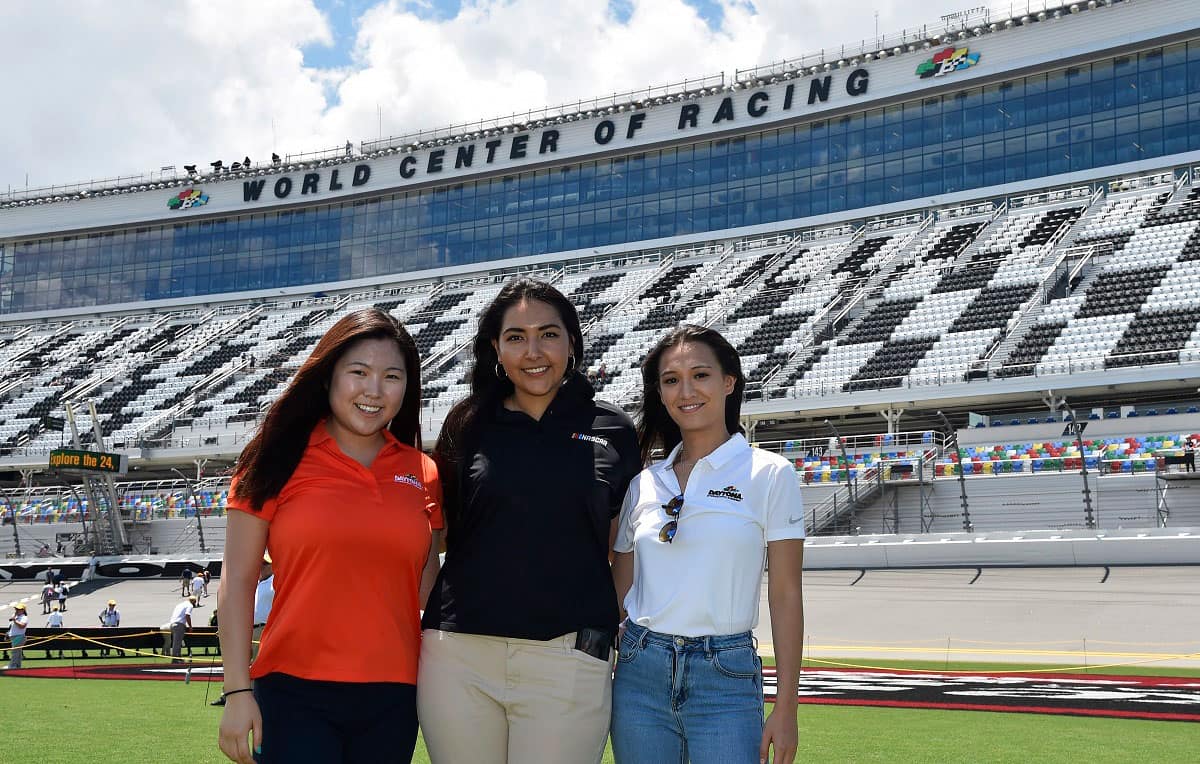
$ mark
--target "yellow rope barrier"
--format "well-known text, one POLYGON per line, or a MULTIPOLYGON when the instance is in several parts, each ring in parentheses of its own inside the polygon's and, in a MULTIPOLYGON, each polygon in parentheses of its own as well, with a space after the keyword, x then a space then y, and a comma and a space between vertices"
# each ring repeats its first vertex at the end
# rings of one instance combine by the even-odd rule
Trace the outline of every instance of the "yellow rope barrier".
MULTIPOLYGON (((41 638, 35 641, 28 641, 20 646, 21 650, 49 649, 42 646, 69 638, 92 644, 102 648, 121 651, 136 656, 144 656, 175 661, 214 664, 214 656, 209 656, 198 658, 187 656, 174 657, 163 653, 150 652, 99 640, 68 631, 64 631, 59 634, 41 638)), ((165 636, 171 633, 158 630, 147 631, 121 635, 125 637, 165 636)), ((256 644, 260 642, 250 640, 256 644)))

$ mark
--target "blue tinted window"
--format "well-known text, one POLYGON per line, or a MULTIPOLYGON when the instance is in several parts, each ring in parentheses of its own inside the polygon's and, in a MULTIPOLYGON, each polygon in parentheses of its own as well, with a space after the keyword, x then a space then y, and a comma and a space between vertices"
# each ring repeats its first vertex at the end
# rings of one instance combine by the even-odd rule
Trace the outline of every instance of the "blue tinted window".
POLYGON ((965 90, 737 138, 717 140, 536 171, 299 210, 254 213, 230 218, 0 244, 0 312, 16 312, 390 276, 410 271, 578 249, 787 220, 1200 150, 1200 40, 1161 49, 965 90))

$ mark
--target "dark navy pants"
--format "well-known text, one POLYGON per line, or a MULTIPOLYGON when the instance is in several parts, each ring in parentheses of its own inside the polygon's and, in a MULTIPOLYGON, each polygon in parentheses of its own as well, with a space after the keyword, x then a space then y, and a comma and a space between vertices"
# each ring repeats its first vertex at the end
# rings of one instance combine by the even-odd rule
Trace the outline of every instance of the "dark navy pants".
POLYGON ((261 753, 254 758, 262 764, 293 763, 350 764, 360 762, 411 762, 418 729, 415 685, 399 683, 352 683, 309 680, 275 672, 254 681, 254 692, 263 720, 261 753))

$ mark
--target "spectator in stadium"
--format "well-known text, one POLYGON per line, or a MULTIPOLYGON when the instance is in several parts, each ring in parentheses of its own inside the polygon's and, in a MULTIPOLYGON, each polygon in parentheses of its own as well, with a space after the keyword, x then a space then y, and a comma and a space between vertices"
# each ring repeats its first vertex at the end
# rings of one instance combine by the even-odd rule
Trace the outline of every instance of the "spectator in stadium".
POLYGON ((102 628, 116 628, 120 626, 121 613, 118 609, 116 600, 110 599, 107 603, 106 608, 99 613, 98 619, 102 628))
POLYGON ((23 646, 26 640, 26 632, 28 625, 28 617, 24 603, 13 604, 14 613, 9 620, 10 625, 7 634, 10 644, 10 662, 6 668, 13 669, 21 669, 23 657, 23 646))
POLYGON ((1185 466, 1186 472, 1195 472, 1195 456, 1198 443, 1194 437, 1188 436, 1185 441, 1184 448, 1185 466))
POLYGON ((618 619, 608 557, 617 510, 629 480, 639 469, 635 429, 621 408, 593 399, 594 392, 579 366, 583 340, 576 308, 551 284, 518 278, 506 284, 481 315, 474 339, 470 394, 449 412, 434 452, 446 489, 447 554, 424 614, 418 704, 424 740, 434 762, 599 762, 606 742, 611 701, 611 655, 618 619))
POLYGON ((67 609, 66 605, 68 596, 68 588, 64 582, 57 585, 57 598, 60 611, 65 613, 67 609))
POLYGON ((642 367, 643 387, 639 421, 640 448, 645 462, 660 448, 666 457, 647 466, 632 482, 622 508, 614 548, 613 573, 625 617, 613 690, 612 743, 616 762, 710 761, 727 763, 793 762, 797 746, 797 692, 803 633, 802 575, 804 528, 801 494, 794 469, 784 457, 749 446, 738 423, 745 382, 737 352, 718 332, 688 324, 671 331, 647 354, 642 367), (770 565, 768 595, 777 664, 778 701, 764 725, 761 666, 751 631, 757 620, 764 561, 770 565))
MULTIPOLYGON (((57 603, 54 603, 51 611, 47 618, 46 625, 47 628, 60 629, 64 627, 64 621, 60 611, 58 609, 57 603)), ((51 642, 46 642, 46 659, 51 658, 51 642)), ((61 648, 61 642, 57 658, 63 658, 63 652, 61 648)))
POLYGON ((413 338, 395 318, 378 309, 364 309, 341 318, 323 336, 241 454, 231 485, 224 561, 218 599, 226 701, 218 738, 222 752, 237 762, 348 761, 410 761, 417 736, 416 691, 420 637, 419 609, 437 573, 441 526, 440 485, 433 461, 419 450, 420 356, 413 338), (268 532, 276 596, 251 667, 255 591, 261 579, 268 532), (354 617, 332 615, 333 606, 354 617))
POLYGON ((57 601, 57 594, 53 582, 49 580, 42 588, 40 600, 43 607, 43 615, 48 615, 51 611, 51 605, 57 601))
POLYGON ((203 583, 203 596, 208 598, 209 594, 208 588, 211 581, 211 574, 207 568, 204 568, 200 573, 203 583))
POLYGON ((190 596, 177 604, 173 610, 169 623, 171 634, 171 643, 170 654, 172 658, 172 663, 182 663, 182 649, 187 629, 192 628, 191 615, 197 604, 196 596, 190 596))
POLYGON ((181 587, 181 597, 187 597, 190 595, 191 583, 193 579, 193 575, 189 569, 185 567, 181 573, 179 582, 181 587))
POLYGON ((197 600, 197 607, 201 607, 199 601, 203 593, 205 586, 204 580, 201 574, 198 571, 193 578, 191 584, 191 596, 197 600))
MULTIPOLYGON (((121 613, 118 609, 116 600, 110 599, 107 603, 106 608, 99 613, 98 617, 101 628, 116 628, 120 626, 121 613)), ((105 646, 100 649, 101 656, 108 656, 111 649, 105 646)))
POLYGON ((274 582, 272 562, 269 554, 264 553, 259 575, 259 580, 254 595, 252 644, 251 642, 251 662, 257 658, 261 642, 261 637, 270 613, 274 597, 274 582))

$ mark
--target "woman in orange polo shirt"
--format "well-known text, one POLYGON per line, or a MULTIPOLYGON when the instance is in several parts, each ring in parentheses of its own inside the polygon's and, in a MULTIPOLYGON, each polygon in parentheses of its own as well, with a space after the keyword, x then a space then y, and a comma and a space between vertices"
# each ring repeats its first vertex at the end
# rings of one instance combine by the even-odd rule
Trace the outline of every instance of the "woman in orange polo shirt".
POLYGON ((442 518, 440 485, 434 463, 419 450, 420 360, 414 340, 398 321, 382 311, 370 309, 347 314, 324 335, 243 451, 233 475, 219 603, 225 704, 219 735, 221 751, 237 762, 349 762, 410 761, 417 732, 415 690, 420 640, 419 611, 437 575, 442 518), (253 597, 264 552, 268 547, 275 571, 275 597, 254 664, 250 666, 253 597))

